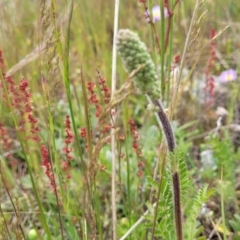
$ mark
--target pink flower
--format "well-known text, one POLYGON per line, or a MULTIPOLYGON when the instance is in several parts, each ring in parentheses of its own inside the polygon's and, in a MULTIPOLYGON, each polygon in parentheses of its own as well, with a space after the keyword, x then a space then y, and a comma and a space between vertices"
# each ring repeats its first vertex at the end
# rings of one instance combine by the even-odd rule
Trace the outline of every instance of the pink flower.
MULTIPOLYGON (((152 20, 153 22, 160 21, 161 19, 161 10, 159 5, 155 5, 154 7, 153 5, 152 12, 152 20)), ((164 18, 165 18, 169 17, 167 8, 164 8, 164 18)))
POLYGON ((226 70, 222 72, 218 78, 219 82, 224 83, 225 83, 237 80, 237 71, 233 69, 228 69, 230 70, 226 70))

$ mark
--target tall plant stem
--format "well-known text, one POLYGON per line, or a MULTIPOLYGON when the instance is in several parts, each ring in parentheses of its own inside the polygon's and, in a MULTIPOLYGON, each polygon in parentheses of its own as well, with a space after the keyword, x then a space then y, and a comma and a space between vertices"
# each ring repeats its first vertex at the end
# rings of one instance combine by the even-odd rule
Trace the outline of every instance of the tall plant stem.
MULTIPOLYGON (((112 160, 112 191, 111 195, 112 209, 112 216, 113 236, 112 240, 117 240, 117 219, 116 198, 116 145, 115 132, 113 127, 111 129, 111 140, 112 160)), ((113 46, 112 55, 112 76, 111 99, 113 99, 114 93, 116 90, 116 75, 117 59, 117 55, 116 38, 118 30, 118 25, 119 5, 120 0, 115 0, 115 4, 114 23, 113 46)), ((113 115, 112 118, 112 126, 116 126, 115 125, 115 115, 113 115)), ((113 108, 113 112, 115 112, 114 110, 113 108)))
MULTIPOLYGON (((183 239, 182 232, 182 219, 181 206, 180 189, 180 185, 179 174, 176 159, 173 157, 171 165, 172 165, 172 174, 173 190, 174 200, 173 198, 174 206, 175 228, 176 232, 177 240, 181 240, 183 239)), ((152 100, 147 94, 148 102, 149 100, 150 104, 153 104, 156 109, 156 113, 155 114, 159 124, 162 129, 164 133, 168 148, 168 149, 170 153, 174 153, 176 146, 175 140, 172 128, 169 120, 166 114, 165 114, 163 106, 160 100, 152 100)), ((156 217, 157 216, 158 204, 157 204, 155 209, 154 218, 155 220, 153 226, 152 233, 152 237, 154 236, 156 217)))
POLYGON ((175 226, 176 230, 177 240, 183 240, 182 225, 182 219, 181 206, 180 189, 180 184, 179 173, 180 172, 176 171, 172 173, 173 188, 174 198, 174 208, 175 222, 175 226))

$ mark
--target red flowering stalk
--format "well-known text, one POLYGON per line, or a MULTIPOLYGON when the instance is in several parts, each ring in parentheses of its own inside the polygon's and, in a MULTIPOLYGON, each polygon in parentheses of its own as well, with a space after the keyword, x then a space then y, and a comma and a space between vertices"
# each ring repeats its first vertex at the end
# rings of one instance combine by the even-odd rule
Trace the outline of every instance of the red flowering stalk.
POLYGON ((66 135, 65 140, 65 145, 63 149, 63 151, 65 154, 65 161, 63 163, 62 167, 65 173, 66 173, 67 179, 69 179, 71 177, 69 172, 69 168, 70 162, 73 158, 71 154, 73 150, 71 146, 70 148, 70 144, 74 142, 74 135, 71 130, 71 125, 70 118, 67 114, 65 122, 65 131, 66 135))
MULTIPOLYGON (((3 100, 5 101, 7 107, 10 109, 11 107, 17 109, 17 110, 21 115, 23 114, 20 103, 21 103, 21 97, 19 91, 17 91, 17 88, 13 80, 10 76, 6 76, 5 70, 5 66, 2 52, 0 49, 0 69, 3 77, 5 81, 5 85, 7 92, 8 96, 9 94, 9 99, 11 99, 11 106, 8 105, 8 99, 6 95, 5 96, 5 91, 2 92, 4 92, 3 96, 3 100)), ((4 89, 4 86, 2 82, 0 82, 0 88, 4 89)))
POLYGON ((139 141, 139 134, 137 130, 137 127, 133 119, 130 119, 128 122, 128 123, 130 126, 131 135, 133 136, 133 141, 132 146, 135 153, 139 156, 141 156, 141 150, 139 150, 138 139, 139 141))
MULTIPOLYGON (((38 126, 38 120, 34 117, 33 112, 33 108, 32 104, 31 95, 28 87, 29 85, 26 79, 22 78, 19 84, 20 85, 16 85, 13 80, 10 76, 6 76, 5 72, 4 61, 2 55, 2 51, 0 51, 0 68, 2 72, 2 76, 4 77, 6 90, 7 91, 8 97, 4 94, 3 97, 4 101, 5 100, 7 108, 12 108, 14 112, 19 113, 20 118, 18 124, 19 129, 23 132, 27 132, 26 129, 26 122, 30 123, 30 128, 31 136, 27 136, 27 138, 29 138, 37 142, 40 141, 39 134, 40 130, 38 126), (7 105, 9 104, 8 98, 11 102, 11 106, 7 105), (22 117, 26 116, 27 121, 22 117)), ((3 88, 3 84, 1 82, 0 87, 3 88)))
MULTIPOLYGON (((111 91, 109 87, 107 86, 105 78, 101 76, 99 71, 97 71, 98 75, 98 80, 99 78, 98 85, 99 87, 103 97, 103 101, 100 101, 100 100, 94 90, 96 86, 96 84, 92 82, 88 82, 87 84, 87 88, 89 92, 90 96, 89 98, 89 102, 94 105, 96 110, 95 115, 98 119, 102 111, 102 105, 106 104, 110 102, 111 95, 111 91)), ((113 126, 109 123, 105 123, 101 130, 101 132, 102 134, 109 133, 111 129, 113 126)), ((112 110, 111 112, 111 116, 113 116, 115 114, 112 110)))
MULTIPOLYGON (((106 83, 106 79, 103 77, 101 75, 99 71, 97 71, 99 80, 99 84, 101 92, 103 96, 103 100, 104 104, 108 104, 110 102, 111 96, 111 91, 109 87, 108 87, 106 83)), ((110 129, 115 127, 110 123, 104 123, 107 124, 103 127, 102 131, 103 135, 104 133, 108 133, 112 130, 110 129)), ((115 111, 113 108, 110 113, 110 117, 114 116, 115 115, 115 111)))
MULTIPOLYGON (((17 126, 18 124, 18 130, 24 132, 24 134, 31 132, 31 135, 25 138, 31 139, 35 141, 40 141, 38 134, 40 130, 38 126, 38 121, 34 116, 32 111, 33 107, 32 106, 31 95, 28 89, 28 82, 24 79, 21 80, 19 84, 15 84, 14 80, 9 76, 6 75, 4 62, 2 52, 0 49, 0 70, 3 78, 0 82, 0 89, 3 88, 3 102, 5 103, 5 107, 14 113, 17 121, 18 121, 17 126), (26 124, 28 121, 30 125, 29 129, 26 129, 26 124)), ((8 158, 11 156, 11 151, 14 146, 14 142, 12 140, 8 135, 5 127, 0 123, 0 135, 1 139, 0 142, 4 149, 9 151, 8 158)))
POLYGON ((33 113, 33 109, 31 97, 31 93, 29 92, 28 85, 29 85, 26 79, 22 78, 19 85, 19 89, 21 93, 22 97, 23 110, 26 115, 27 120, 30 125, 30 128, 31 136, 28 137, 36 142, 39 142, 40 140, 39 134, 40 130, 40 129, 38 126, 38 120, 34 117, 33 113))
POLYGON ((87 84, 87 88, 90 94, 89 101, 90 103, 94 105, 96 109, 95 116, 98 118, 100 116, 101 112, 101 106, 99 105, 99 101, 95 92, 94 89, 96 86, 96 84, 92 82, 88 82, 87 84))
POLYGON ((85 148, 86 152, 88 152, 88 148, 87 137, 87 129, 85 127, 81 127, 80 130, 80 135, 83 140, 84 140, 85 144, 85 148))
MULTIPOLYGON (((2 123, 0 123, 0 144, 2 147, 4 151, 10 151, 12 149, 13 145, 13 141, 9 136, 6 129, 2 123)), ((11 157, 9 156, 12 154, 8 153, 7 157, 11 157)))
POLYGON ((48 184, 50 187, 51 192, 57 192, 57 188, 56 186, 54 174, 52 168, 51 161, 50 163, 49 153, 45 145, 42 145, 41 148, 42 160, 42 164, 41 164, 44 169, 45 169, 45 173, 49 180, 49 184, 48 184))
POLYGON ((109 103, 110 101, 111 96, 111 92, 110 88, 106 85, 106 80, 105 78, 101 76, 99 71, 97 71, 99 80, 100 89, 103 94, 104 98, 104 103, 109 103))
POLYGON ((210 46, 210 54, 207 64, 205 72, 206 78, 206 85, 204 89, 205 93, 205 102, 206 106, 211 106, 213 102, 214 92, 214 86, 215 86, 213 77, 212 76, 211 72, 214 66, 216 54, 216 44, 214 40, 216 33, 214 29, 211 29, 210 32, 210 41, 211 39, 210 46))
POLYGON ((85 127, 81 127, 80 132, 80 136, 85 139, 87 135, 86 128, 85 127))
POLYGON ((5 67, 3 57, 2 51, 0 49, 0 68, 2 71, 5 67))
POLYGON ((139 147, 138 141, 140 137, 138 131, 137 132, 137 127, 133 119, 130 119, 128 122, 129 126, 130 124, 130 129, 132 137, 133 137, 133 141, 132 146, 134 151, 138 157, 138 170, 137 176, 140 178, 143 177, 144 173, 143 171, 144 165, 142 161, 139 161, 139 157, 140 158, 142 157, 142 153, 139 147))

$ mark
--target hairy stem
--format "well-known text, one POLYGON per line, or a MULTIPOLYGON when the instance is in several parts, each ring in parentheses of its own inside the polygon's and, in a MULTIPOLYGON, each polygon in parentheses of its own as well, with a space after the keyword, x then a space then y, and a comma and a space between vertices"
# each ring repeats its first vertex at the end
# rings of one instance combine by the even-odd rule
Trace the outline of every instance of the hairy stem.
MULTIPOLYGON (((177 240, 181 240, 183 239, 182 232, 182 216, 181 209, 180 186, 179 173, 177 169, 176 159, 173 159, 172 166, 172 174, 173 188, 174 200, 173 198, 174 204, 174 208, 175 226, 176 230, 177 240)), ((148 95, 147 97, 149 102, 153 104, 156 108, 156 117, 164 133, 168 148, 168 149, 170 153, 174 153, 176 146, 175 140, 172 128, 169 120, 167 116, 164 111, 163 105, 160 100, 152 100, 148 95)), ((155 227, 155 223, 153 226, 152 234, 154 235, 155 227)), ((156 219, 157 210, 157 206, 156 206, 154 219, 155 218, 156 219)))
POLYGON ((157 109, 156 116, 161 127, 164 133, 168 147, 168 150, 171 152, 173 152, 176 146, 175 140, 172 128, 169 120, 167 116, 164 111, 163 106, 160 100, 153 100, 152 102, 157 109))
POLYGON ((177 240, 183 240, 182 227, 182 219, 180 195, 180 185, 179 172, 177 171, 173 173, 172 174, 173 187, 174 197, 174 205, 175 223, 177 237, 177 240))

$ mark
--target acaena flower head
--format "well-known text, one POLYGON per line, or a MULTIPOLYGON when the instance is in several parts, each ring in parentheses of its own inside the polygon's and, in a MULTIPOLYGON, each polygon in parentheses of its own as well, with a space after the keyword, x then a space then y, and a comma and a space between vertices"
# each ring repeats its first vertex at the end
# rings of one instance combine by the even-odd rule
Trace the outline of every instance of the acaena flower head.
POLYGON ((138 89, 139 93, 143 94, 147 94, 154 99, 160 98, 160 90, 159 85, 157 80, 157 76, 154 63, 151 58, 149 53, 148 53, 146 45, 142 42, 137 34, 128 29, 122 29, 118 31, 117 40, 117 45, 118 51, 121 57, 124 64, 125 68, 129 74, 136 70, 141 66, 143 67, 136 73, 133 79, 136 89, 138 89))

